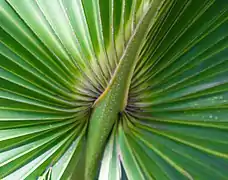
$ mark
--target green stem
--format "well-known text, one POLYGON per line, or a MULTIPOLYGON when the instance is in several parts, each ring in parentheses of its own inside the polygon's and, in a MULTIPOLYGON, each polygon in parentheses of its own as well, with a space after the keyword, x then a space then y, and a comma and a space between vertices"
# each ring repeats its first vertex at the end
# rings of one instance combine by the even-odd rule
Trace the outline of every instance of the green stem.
POLYGON ((94 180, 96 176, 97 171, 105 146, 105 144, 115 122, 117 121, 119 113, 123 111, 127 103, 128 93, 133 72, 137 61, 137 57, 145 38, 146 33, 150 26, 152 21, 156 15, 158 7, 164 2, 159 0, 160 1, 155 1, 145 14, 141 21, 138 25, 127 46, 112 78, 109 85, 103 93, 98 99, 95 103, 90 119, 88 131, 88 138, 86 152, 86 159, 85 180, 94 180))

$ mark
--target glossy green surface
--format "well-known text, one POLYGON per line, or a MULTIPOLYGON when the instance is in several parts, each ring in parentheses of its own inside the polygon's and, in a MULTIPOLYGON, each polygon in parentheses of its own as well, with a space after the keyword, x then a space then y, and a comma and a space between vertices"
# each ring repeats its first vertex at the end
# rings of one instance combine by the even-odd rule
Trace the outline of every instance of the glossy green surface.
POLYGON ((130 180, 227 180, 228 158, 228 0, 60 0, 0 0, 0 180, 17 180, 21 179, 32 180, 65 180, 69 179, 130 180))

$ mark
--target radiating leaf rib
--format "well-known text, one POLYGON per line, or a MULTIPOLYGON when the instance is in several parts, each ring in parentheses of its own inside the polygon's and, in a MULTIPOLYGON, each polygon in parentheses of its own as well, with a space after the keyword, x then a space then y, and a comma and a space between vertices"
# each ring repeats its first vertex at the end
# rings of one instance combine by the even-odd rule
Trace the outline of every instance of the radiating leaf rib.
MULTIPOLYGON (((212 25, 212 30, 218 26, 220 24, 219 21, 214 21, 217 19, 216 16, 214 17, 210 14, 209 13, 205 13, 203 14, 204 19, 203 18, 200 18, 204 20, 206 18, 208 18, 210 21, 218 23, 213 27, 212 25), (206 15, 208 14, 208 16, 206 15), (211 18, 212 16, 213 18, 211 18), (209 19, 210 18, 212 19, 209 19)), ((220 16, 223 15, 220 21, 222 20, 223 21, 226 19, 227 15, 227 10, 223 7, 219 7, 220 9, 218 10, 218 7, 215 6, 210 6, 213 7, 210 11, 207 12, 211 12, 211 11, 215 12, 214 8, 215 9, 218 11, 221 10, 222 8, 222 12, 220 16)), ((188 34, 192 34, 196 32, 196 29, 202 21, 203 20, 199 20, 194 23, 194 26, 190 26, 193 31, 191 31, 189 30, 188 29, 188 34), (196 27, 194 31, 194 29, 193 27, 196 27)), ((183 36, 182 40, 184 38, 185 38, 189 39, 193 37, 189 35, 187 36, 183 36)), ((211 25, 210 23, 205 23, 206 28, 209 25, 207 24, 211 25)), ((157 41, 161 44, 169 44, 167 43, 162 43, 161 41, 157 41)), ((175 28, 179 28, 178 24, 176 24, 175 28)), ((163 37, 165 41, 167 39, 162 36, 162 35, 158 37, 163 37)), ((153 73, 154 72, 158 73, 158 71, 149 71, 153 73)), ((153 53, 157 52, 159 49, 156 51, 157 50, 152 50, 154 51, 153 53)), ((175 47, 178 48, 179 52, 181 52, 179 47, 175 47)), ((150 63, 154 62, 154 60, 152 61, 151 59, 150 63)), ((224 33, 225 35, 225 31, 220 31, 224 33)), ((180 41, 178 44, 182 45, 180 41)), ((153 46, 157 48, 160 46, 153 46)), ((169 54, 170 57, 174 57, 173 56, 169 54)), ((155 59, 157 62, 156 58, 157 57, 152 58, 155 59)), ((170 51, 174 53, 176 51, 170 51)), ((200 27, 203 29, 204 26, 200 27)), ((206 32, 204 36, 207 35, 206 32)), ((196 42, 200 40, 199 38, 196 42)), ((176 66, 177 68, 180 66, 176 66)), ((167 65, 168 67, 168 64, 164 64, 167 65)), ((146 67, 149 68, 149 67, 150 66, 146 67)), ((198 28, 197 30, 199 31, 198 28)), ((218 2, 217 4, 219 4, 218 2)), ((185 12, 184 10, 183 12, 185 12)), ((218 14, 217 16, 219 16, 218 14)), ((178 31, 180 31, 179 29, 178 31)), ((197 33, 199 33, 198 31, 197 33)), ((185 52, 184 50, 183 52, 185 52)), ((183 22, 184 24, 184 21, 183 22)), ((222 34, 221 35, 222 37, 222 34)))
POLYGON ((128 177, 129 178, 134 180, 139 179, 145 179, 145 177, 140 169, 140 168, 136 160, 136 159, 133 154, 132 150, 129 145, 129 141, 128 143, 127 140, 122 128, 120 128, 119 131, 119 145, 120 147, 123 164, 125 168, 126 173, 128 177))
MULTIPOLYGON (((19 173, 21 175, 19 176, 23 175, 22 177, 24 177, 28 179, 37 177, 38 173, 39 175, 42 171, 41 167, 40 170, 38 167, 42 165, 42 163, 43 163, 49 159, 53 154, 54 153, 56 153, 63 144, 64 143, 68 140, 69 137, 63 140, 63 141, 59 143, 48 151, 45 152, 48 152, 45 157, 45 158, 40 159, 39 162, 34 164, 34 165, 26 168, 27 165, 30 165, 28 164, 21 169, 19 169, 19 172, 16 171, 15 173, 19 173), (36 173, 34 177, 33 173, 34 169, 36 171, 40 171, 40 172, 36 173), (51 150, 53 151, 50 151, 51 150)), ((10 177, 6 177, 6 179, 9 178, 10 180, 10 177)), ((14 174, 11 174, 12 178, 14 174)), ((37 160, 39 158, 38 156, 37 160)), ((30 162, 33 163, 33 162, 34 161, 30 162)), ((43 167, 46 168, 46 167, 47 166, 43 167)))
POLYGON ((43 13, 36 2, 37 1, 23 3, 23 1, 19 2, 17 1, 11 0, 7 2, 9 2, 15 10, 31 29, 39 38, 53 53, 57 55, 58 58, 56 62, 60 65, 62 69, 66 69, 65 70, 66 77, 72 78, 75 67, 76 66, 73 66, 71 61, 60 41, 58 37, 50 24, 47 20, 43 13), (39 21, 40 25, 39 27, 36 21, 39 21), (59 60, 64 58, 64 61, 59 60), (24 11, 26 7, 27 11, 24 11), (29 13, 31 11, 34 13, 29 13))
MULTIPOLYGON (((157 138, 157 142, 159 142, 159 144, 156 143, 154 138, 153 144, 162 151, 166 154, 169 154, 169 158, 170 156, 173 161, 174 161, 181 164, 183 166, 181 167, 186 167, 186 169, 190 170, 191 173, 196 177, 202 176, 201 177, 209 177, 211 175, 216 176, 214 177, 219 177, 217 173, 216 170, 212 173, 216 173, 216 175, 215 175, 208 173, 208 171, 212 171, 214 170, 209 170, 210 168, 211 167, 207 166, 209 164, 205 164, 204 165, 204 170, 206 171, 199 172, 195 169, 193 168, 198 166, 200 166, 199 165, 197 161, 193 162, 196 164, 188 164, 195 160, 194 158, 191 158, 192 160, 189 159, 189 160, 184 157, 180 158, 179 156, 181 155, 185 156, 186 154, 182 150, 183 153, 176 156, 176 155, 171 153, 176 152, 177 149, 175 148, 174 150, 174 147, 184 148, 183 145, 181 146, 177 144, 172 144, 172 148, 170 148, 172 141, 170 141, 170 142, 165 139, 160 138, 162 137, 157 136, 158 139, 157 138), (188 168, 188 166, 191 166, 192 168, 188 168), (208 176, 207 176, 207 174, 211 174, 208 176), (163 146, 164 144, 164 148, 163 146)), ((212 161, 207 161, 211 163, 208 163, 210 164, 217 165, 212 161)), ((191 150, 190 148, 190 154, 195 151, 193 149, 191 150)), ((210 160, 210 158, 206 158, 209 160, 210 160)), ((188 149, 186 146, 186 150, 188 149)), ((216 164, 219 165, 219 163, 216 164)), ((223 179, 224 177, 224 176, 222 177, 223 179)), ((152 136, 154 136, 156 137, 155 135, 152 136)), ((196 150, 195 152, 197 152, 196 150)), ((221 179, 221 175, 220 177, 221 179)))
POLYGON ((225 180, 228 163, 227 147, 228 113, 228 85, 227 81, 228 61, 227 27, 228 23, 228 4, 226 0, 170 0, 166 1, 150 0, 57 0, 50 1, 42 0, 31 1, 20 0, 0 0, 0 179, 40 179, 108 179, 112 180, 127 179, 162 179, 166 180, 196 179, 203 180, 212 179, 225 180))
MULTIPOLYGON (((43 63, 50 69, 54 72, 55 76, 56 76, 63 82, 65 86, 69 88, 69 82, 66 83, 66 79, 65 81, 61 76, 62 74, 64 78, 62 71, 63 70, 55 72, 59 69, 57 69, 56 64, 50 57, 50 53, 46 52, 45 52, 44 48, 40 42, 35 38, 30 29, 24 24, 21 21, 9 6, 3 4, 4 8, 1 5, 1 11, 2 15, 4 15, 3 13, 5 13, 5 17, 6 18, 2 18, 1 25, 5 30, 6 31, 10 33, 10 35, 17 39, 25 47, 30 51, 33 55, 38 56, 38 60, 39 60, 43 63), (17 27, 17 31, 14 30, 16 29, 12 29, 16 23, 17 27), (49 59, 49 61, 44 61, 44 59, 49 59), (56 67, 55 70, 54 69, 55 66, 56 67), (20 37, 19 39, 17 38, 20 37)), ((3 0, 2 3, 4 2, 3 0)), ((4 16, 0 16, 3 17, 4 17, 4 16)))
POLYGON ((114 125, 114 128, 112 134, 106 147, 105 150, 102 160, 99 175, 99 179, 102 180, 108 179, 113 180, 117 180, 121 178, 121 168, 119 158, 120 158, 119 149, 117 146, 117 140, 116 136, 117 132, 116 131, 117 125, 114 125))

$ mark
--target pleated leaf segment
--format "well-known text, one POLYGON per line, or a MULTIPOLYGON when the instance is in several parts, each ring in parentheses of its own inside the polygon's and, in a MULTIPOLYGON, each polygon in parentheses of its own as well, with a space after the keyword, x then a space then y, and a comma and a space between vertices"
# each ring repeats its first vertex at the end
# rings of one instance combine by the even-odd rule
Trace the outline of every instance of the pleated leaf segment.
POLYGON ((228 160, 228 0, 0 0, 0 180, 66 180, 70 179, 87 180, 211 180, 227 180, 228 160))

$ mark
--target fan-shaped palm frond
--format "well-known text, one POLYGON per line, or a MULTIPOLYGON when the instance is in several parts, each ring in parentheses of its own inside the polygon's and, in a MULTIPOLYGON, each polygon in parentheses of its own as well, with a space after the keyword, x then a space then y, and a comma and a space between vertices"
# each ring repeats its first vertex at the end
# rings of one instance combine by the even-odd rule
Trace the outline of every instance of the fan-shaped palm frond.
POLYGON ((139 180, 180 180, 184 179, 205 180, 226 180, 228 167, 228 0, 0 0, 0 179, 9 180, 26 179, 30 180, 85 179, 116 180, 120 179, 139 180))

